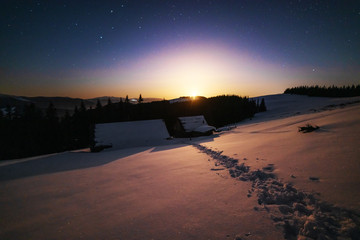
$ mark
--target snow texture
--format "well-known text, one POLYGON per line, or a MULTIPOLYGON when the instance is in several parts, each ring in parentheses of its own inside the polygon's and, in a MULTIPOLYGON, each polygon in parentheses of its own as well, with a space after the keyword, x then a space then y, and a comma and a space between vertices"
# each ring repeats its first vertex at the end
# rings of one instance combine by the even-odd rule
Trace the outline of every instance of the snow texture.
POLYGON ((260 100, 264 98, 267 109, 266 112, 257 113, 253 119, 257 121, 264 121, 294 116, 296 115, 312 113, 331 109, 346 104, 360 102, 360 97, 342 98, 311 97, 307 96, 300 95, 280 94, 275 94, 273 95, 268 95, 259 97, 251 98, 254 100, 260 100))
POLYGON ((250 181, 253 187, 248 192, 247 197, 252 197, 253 192, 256 192, 258 204, 262 207, 255 207, 254 210, 260 210, 261 208, 270 213, 272 218, 276 225, 283 228, 284 236, 285 239, 332 239, 337 236, 346 239, 358 239, 360 236, 360 214, 354 211, 338 207, 328 203, 316 199, 313 194, 298 190, 290 183, 284 183, 273 174, 274 169, 274 164, 269 164, 261 170, 250 171, 250 167, 243 163, 238 164, 240 160, 224 155, 222 151, 216 151, 199 144, 193 144, 193 146, 209 156, 216 162, 215 166, 221 165, 227 168, 231 177, 241 181, 250 181))
MULTIPOLYGON (((149 125, 146 121, 124 123, 100 124, 96 125, 97 139, 123 149, 90 153, 83 151, 69 152, 0 163, 0 239, 172 239, 176 240, 191 239, 360 239, 360 162, 360 110, 359 97, 335 99, 288 95, 264 96, 268 111, 258 114, 251 120, 244 121, 228 131, 205 137, 182 140, 183 144, 151 147, 132 147, 144 144, 161 145, 168 135, 164 124, 160 119, 149 125), (308 124, 319 126, 318 130, 304 134, 298 131, 298 127, 308 124)), ((176 144, 180 140, 167 141, 176 144)))
POLYGON ((170 104, 182 102, 187 102, 193 100, 189 97, 181 97, 179 98, 178 98, 170 100, 169 101, 170 104))
POLYGON ((213 127, 208 125, 203 115, 198 115, 200 116, 181 117, 179 117, 179 119, 186 133, 194 132, 199 132, 203 133, 216 129, 213 127))
POLYGON ((144 146, 151 146, 162 145, 168 143, 166 139, 170 137, 165 124, 163 120, 158 119, 158 120, 135 121, 127 122, 106 123, 102 124, 96 124, 95 129, 95 138, 96 146, 106 145, 110 145, 116 149, 120 148, 124 148, 144 146))

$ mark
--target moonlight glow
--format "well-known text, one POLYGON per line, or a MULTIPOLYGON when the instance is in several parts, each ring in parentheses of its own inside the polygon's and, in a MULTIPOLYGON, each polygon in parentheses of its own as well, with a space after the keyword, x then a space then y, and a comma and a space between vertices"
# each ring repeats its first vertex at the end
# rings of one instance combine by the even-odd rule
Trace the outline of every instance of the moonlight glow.
POLYGON ((335 2, 301 1, 217 1, 153 1, 149 0, 125 1, 90 1, 85 4, 80 1, 3 1, 0 10, 1 26, 0 49, 0 93, 30 96, 66 96, 88 98, 108 95, 137 97, 140 93, 145 97, 173 98, 192 94, 196 91, 197 95, 210 96, 222 94, 232 94, 251 96, 283 92, 285 88, 297 85, 338 85, 359 83, 360 69, 360 51, 359 12, 360 6, 358 1, 335 2))

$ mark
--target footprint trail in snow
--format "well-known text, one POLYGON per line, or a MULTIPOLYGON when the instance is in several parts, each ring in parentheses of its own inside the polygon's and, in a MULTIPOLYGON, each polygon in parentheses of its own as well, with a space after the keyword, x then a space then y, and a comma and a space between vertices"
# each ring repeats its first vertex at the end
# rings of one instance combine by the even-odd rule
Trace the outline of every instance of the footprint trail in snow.
POLYGON ((224 155, 222 151, 216 151, 199 144, 193 144, 193 147, 210 156, 215 162, 215 166, 221 165, 227 169, 231 177, 239 181, 247 181, 252 183, 252 187, 247 196, 250 197, 255 193, 258 199, 258 203, 261 207, 255 206, 253 210, 260 211, 267 211, 277 226, 283 229, 285 239, 305 239, 309 240, 314 239, 360 239, 360 214, 356 212, 338 207, 315 198, 313 194, 298 190, 291 184, 282 182, 273 172, 274 165, 270 164, 262 169, 252 170, 246 165, 237 159, 224 155))

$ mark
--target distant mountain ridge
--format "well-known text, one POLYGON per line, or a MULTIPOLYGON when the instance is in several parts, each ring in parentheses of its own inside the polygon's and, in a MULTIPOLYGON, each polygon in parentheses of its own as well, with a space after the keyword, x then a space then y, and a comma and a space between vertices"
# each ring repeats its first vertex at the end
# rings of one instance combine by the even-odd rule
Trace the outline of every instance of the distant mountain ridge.
MULTIPOLYGON (((124 102, 126 97, 121 97, 105 96, 101 96, 103 97, 98 97, 89 99, 85 99, 87 100, 95 103, 96 104, 98 99, 103 106, 107 104, 108 102, 109 97, 112 103, 114 103, 119 102, 121 98, 124 102)), ((160 101, 164 99, 158 98, 143 98, 143 103, 156 101, 160 101)), ((130 102, 135 102, 137 103, 138 98, 129 98, 130 102)))
MULTIPOLYGON (((8 106, 15 107, 17 112, 21 113, 26 105, 33 103, 38 109, 45 110, 49 105, 51 101, 57 110, 58 116, 63 116, 67 110, 71 115, 76 107, 74 106, 80 107, 83 100, 86 108, 95 108, 98 99, 103 106, 107 104, 110 97, 111 102, 115 103, 120 101, 120 98, 124 101, 125 99, 124 97, 119 97, 106 96, 88 99, 75 98, 67 97, 45 97, 41 96, 33 97, 19 96, 3 94, 0 94, 0 109, 4 109, 8 106)), ((158 101, 163 100, 160 98, 144 98, 144 102, 158 101)), ((132 99, 137 99, 135 98, 129 98, 132 99)))

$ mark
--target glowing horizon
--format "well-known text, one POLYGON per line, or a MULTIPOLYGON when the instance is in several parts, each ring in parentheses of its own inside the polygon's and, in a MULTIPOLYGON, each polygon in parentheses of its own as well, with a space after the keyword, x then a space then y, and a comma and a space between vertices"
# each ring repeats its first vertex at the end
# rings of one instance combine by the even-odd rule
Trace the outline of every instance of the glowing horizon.
MULTIPOLYGON (((90 98, 102 96, 130 96, 134 97, 140 94, 144 97, 149 97, 170 99, 182 96, 203 96, 208 97, 226 94, 232 94, 244 96, 251 96, 274 93, 279 93, 285 90, 286 84, 282 83, 288 76, 288 72, 276 65, 263 62, 255 59, 246 51, 211 42, 197 42, 193 43, 166 47, 148 55, 136 58, 126 64, 108 69, 77 70, 63 74, 62 78, 75 79, 79 80, 70 87, 59 82, 55 89, 53 82, 49 87, 46 82, 41 83, 42 89, 42 96, 60 96, 90 98), (261 85, 267 85, 268 81, 275 81, 274 87, 261 90, 261 85), (78 81, 82 79, 86 84, 78 81), (82 89, 80 95, 78 89, 82 89)), ((23 95, 30 96, 39 95, 39 86, 34 85, 26 87, 23 95)), ((52 76, 44 76, 46 80, 52 76)))
POLYGON ((104 1, 85 4, 76 1, 66 4, 56 1, 27 1, 21 4, 16 1, 7 1, 0 10, 5 23, 0 26, 2 34, 0 38, 2 48, 0 52, 0 91, 4 94, 31 96, 62 96, 88 98, 103 96, 139 96, 171 99, 181 96, 201 95, 207 97, 225 94, 233 94, 243 96, 256 96, 283 92, 286 88, 301 85, 339 85, 358 84, 360 73, 360 50, 358 28, 358 16, 355 4, 345 3, 334 4, 322 3, 314 5, 310 2, 285 2, 281 4, 270 1, 260 4, 256 1, 234 1, 230 4, 219 1, 157 2, 139 0, 122 2, 104 1), (338 11, 340 5, 342 12, 338 11))

